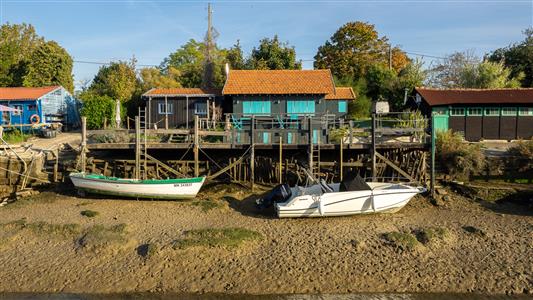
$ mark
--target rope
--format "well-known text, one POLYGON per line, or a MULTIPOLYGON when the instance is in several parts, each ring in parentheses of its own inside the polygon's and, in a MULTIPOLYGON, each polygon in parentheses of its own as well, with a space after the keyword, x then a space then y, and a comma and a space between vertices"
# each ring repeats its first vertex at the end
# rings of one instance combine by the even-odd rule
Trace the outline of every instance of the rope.
POLYGON ((5 171, 9 172, 22 176, 24 176, 31 179, 45 183, 50 183, 50 181, 39 179, 41 178, 38 178, 23 174, 12 170, 6 169, 2 167, 0 167, 0 169, 5 171))
POLYGON ((192 147, 193 145, 194 144, 189 144, 189 146, 185 152, 181 157, 179 160, 183 160, 183 159, 192 147))

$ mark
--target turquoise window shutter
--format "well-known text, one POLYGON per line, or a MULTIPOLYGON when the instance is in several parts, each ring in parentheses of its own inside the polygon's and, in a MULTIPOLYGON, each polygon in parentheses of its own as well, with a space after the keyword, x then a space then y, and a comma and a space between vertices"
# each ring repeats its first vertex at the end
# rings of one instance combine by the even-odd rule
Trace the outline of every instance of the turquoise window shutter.
POLYGON ((293 114, 314 114, 315 112, 315 101, 287 101, 287 113, 292 115, 293 114))
POLYGON ((346 101, 339 101, 338 104, 338 112, 341 113, 346 113, 347 111, 347 105, 346 101))
POLYGON ((270 114, 271 112, 271 102, 269 101, 243 101, 243 114, 270 114))

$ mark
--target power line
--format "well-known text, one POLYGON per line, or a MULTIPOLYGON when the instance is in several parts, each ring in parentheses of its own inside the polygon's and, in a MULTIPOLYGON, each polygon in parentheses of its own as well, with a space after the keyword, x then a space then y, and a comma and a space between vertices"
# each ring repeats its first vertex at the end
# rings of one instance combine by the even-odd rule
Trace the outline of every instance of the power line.
MULTIPOLYGON (((101 62, 95 61, 77 60, 72 61, 75 63, 85 64, 102 65, 109 65, 113 62, 101 62)), ((159 67, 159 65, 143 64, 136 64, 136 66, 143 67, 159 67)))

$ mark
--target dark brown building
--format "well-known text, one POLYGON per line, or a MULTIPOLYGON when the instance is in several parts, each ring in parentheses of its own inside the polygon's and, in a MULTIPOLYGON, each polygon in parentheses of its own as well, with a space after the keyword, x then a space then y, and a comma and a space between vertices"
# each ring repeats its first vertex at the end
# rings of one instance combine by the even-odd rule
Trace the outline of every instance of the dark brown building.
POLYGON ((147 122, 150 128, 156 127, 161 128, 188 128, 193 126, 195 116, 206 118, 213 109, 219 109, 220 91, 209 91, 198 88, 154 88, 143 94, 143 98, 146 104, 146 108, 147 122))
POLYGON ((463 133, 466 140, 471 141, 477 141, 491 139, 509 140, 518 139, 529 139, 533 137, 533 89, 529 88, 509 89, 437 89, 420 87, 415 89, 415 97, 409 106, 419 108, 426 116, 434 115, 435 130, 451 130, 463 133))

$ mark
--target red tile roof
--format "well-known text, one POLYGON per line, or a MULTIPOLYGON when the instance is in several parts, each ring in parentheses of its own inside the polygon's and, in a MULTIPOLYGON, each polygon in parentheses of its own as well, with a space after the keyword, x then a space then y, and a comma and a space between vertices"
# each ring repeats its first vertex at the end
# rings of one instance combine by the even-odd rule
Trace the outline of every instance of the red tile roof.
POLYGON ((175 96, 188 95, 219 95, 221 90, 208 90, 200 88, 153 88, 142 95, 145 96, 163 96, 167 95, 167 96, 171 95, 175 96))
POLYGON ((55 90, 61 86, 50 86, 48 87, 0 87, 0 100, 34 100, 39 98, 55 90))
POLYGON ((336 87, 335 89, 335 93, 329 94, 326 95, 325 99, 328 100, 355 100, 356 97, 354 92, 352 88, 350 87, 336 87))
POLYGON ((430 106, 440 105, 463 104, 533 104, 533 88, 518 88, 488 89, 438 89, 419 87, 415 89, 425 100, 430 106))
POLYGON ((334 84, 330 70, 230 70, 226 83, 222 92, 225 95, 254 94, 327 94, 334 93, 334 84))

